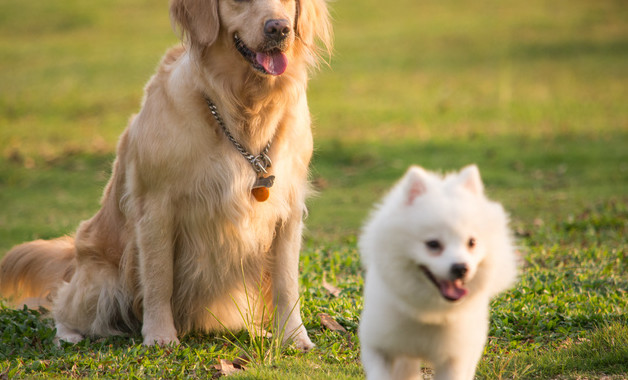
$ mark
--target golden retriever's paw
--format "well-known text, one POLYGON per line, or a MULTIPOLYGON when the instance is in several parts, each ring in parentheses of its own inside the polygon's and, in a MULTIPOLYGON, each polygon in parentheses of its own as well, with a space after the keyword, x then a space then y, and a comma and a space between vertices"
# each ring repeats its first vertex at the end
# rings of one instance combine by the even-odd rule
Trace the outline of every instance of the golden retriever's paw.
POLYGON ((316 346, 310 339, 307 335, 303 336, 299 335, 299 336, 295 337, 294 342, 297 348, 302 351, 306 352, 312 349, 316 346))
POLYGON ((151 319, 145 319, 142 331, 142 335, 144 338, 143 344, 147 346, 158 345, 162 346, 171 345, 177 345, 180 343, 177 337, 177 332, 174 324, 167 322, 168 318, 163 318, 157 319, 153 318, 151 319))
POLYGON ((171 345, 179 345, 180 343, 176 335, 168 334, 163 334, 156 333, 158 334, 153 334, 145 335, 144 339, 143 344, 147 346, 156 345, 164 346, 171 345))
POLYGON ((315 347, 315 345, 308 336, 307 331, 304 326, 301 326, 298 332, 293 336, 292 340, 298 349, 302 351, 308 351, 315 347))
POLYGON ((57 323, 56 326, 57 331, 56 336, 54 341, 58 346, 63 341, 70 343, 75 344, 83 340, 84 336, 77 331, 69 328, 64 325, 60 323, 57 323))

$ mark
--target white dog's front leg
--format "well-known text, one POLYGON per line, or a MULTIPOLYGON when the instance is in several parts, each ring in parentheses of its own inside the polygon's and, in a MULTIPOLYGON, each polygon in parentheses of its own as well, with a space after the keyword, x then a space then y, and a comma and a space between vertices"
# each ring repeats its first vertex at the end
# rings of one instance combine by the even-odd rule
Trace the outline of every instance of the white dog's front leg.
POLYGON ((435 379, 440 380, 452 379, 455 380, 471 380, 475 378, 476 367, 482 356, 485 344, 488 334, 488 306, 486 303, 482 308, 477 307, 474 314, 466 316, 464 323, 458 323, 456 326, 456 331, 451 335, 461 337, 460 340, 449 346, 450 356, 442 358, 434 361, 435 379), (464 350, 456 349, 456 347, 464 347, 464 350))
POLYGON ((468 380, 473 379, 473 373, 469 378, 468 369, 465 362, 459 358, 449 358, 449 359, 434 363, 434 369, 435 373, 434 380, 468 380))
POLYGON ((273 302, 276 307, 275 326, 277 330, 285 327, 283 341, 293 340, 299 349, 308 350, 314 347, 302 322, 300 310, 298 277, 299 273, 299 258, 301 243, 302 220, 300 216, 292 218, 278 229, 274 247, 274 263, 272 273, 273 295, 273 302))
POLYGON ((379 351, 367 345, 363 345, 361 349, 361 360, 363 365, 367 380, 388 380, 392 379, 393 361, 389 358, 379 351))
POLYGON ((392 379, 405 380, 418 380, 423 379, 421 372, 421 361, 416 358, 404 357, 400 357, 394 361, 392 373, 393 371, 392 379))
POLYGON ((140 274, 143 296, 143 320, 142 333, 145 345, 160 344, 158 345, 178 344, 177 333, 174 323, 171 302, 173 290, 173 258, 172 223, 173 217, 168 199, 145 199, 143 206, 144 214, 139 220, 137 229, 138 235, 140 274))

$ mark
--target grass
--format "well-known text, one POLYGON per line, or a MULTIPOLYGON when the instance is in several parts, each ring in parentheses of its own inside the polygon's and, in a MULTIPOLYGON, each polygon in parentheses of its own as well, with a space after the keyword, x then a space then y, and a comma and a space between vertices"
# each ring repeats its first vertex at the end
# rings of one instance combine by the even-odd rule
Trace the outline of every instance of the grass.
MULTIPOLYGON (((301 257, 302 312, 305 325, 318 348, 304 355, 289 347, 270 364, 250 365, 233 378, 353 379, 362 377, 357 336, 363 281, 355 242, 361 224, 374 203, 411 163, 435 170, 453 170, 472 162, 478 163, 490 197, 504 203, 526 256, 519 284, 493 301, 488 345, 475 377, 479 379, 621 379, 628 376, 628 277, 628 149, 628 8, 620 0, 530 1, 523 3, 486 0, 471 2, 401 0, 387 3, 365 0, 358 6, 345 2, 332 2, 337 47, 331 62, 309 84, 309 100, 315 123, 316 151, 311 174, 320 194, 309 202, 308 231, 301 257), (328 313, 347 330, 346 334, 329 330, 320 321, 318 313, 328 313), (323 286, 325 280, 341 290, 336 298, 323 286)), ((23 241, 72 233, 79 221, 93 215, 110 171, 116 141, 130 115, 138 110, 143 86, 167 47, 178 42, 170 27, 165 5, 142 0, 51 3, 35 0, 23 4, 0 0, 0 253, 23 241)), ((0 377, 65 378, 69 377, 180 378, 212 377, 221 358, 231 360, 242 354, 229 336, 195 334, 184 336, 180 347, 142 348, 140 336, 89 340, 76 345, 54 346, 52 325, 35 311, 0 309, 0 377)), ((233 332, 240 341, 253 345, 246 332, 233 332)))
MULTIPOLYGON (((237 333, 229 329, 210 311, 209 312, 225 331, 230 340, 224 339, 229 343, 239 352, 239 356, 245 363, 260 366, 269 365, 280 359, 284 352, 289 348, 289 344, 283 344, 284 340, 291 341, 297 332, 286 331, 287 320, 282 323, 277 317, 277 307, 269 308, 262 285, 262 277, 252 290, 244 280, 244 269, 242 268, 243 286, 247 305, 239 305, 233 297, 231 298, 238 311, 240 317, 244 324, 245 339, 237 335, 237 333)), ((293 304, 289 314, 295 312, 300 301, 293 304)))

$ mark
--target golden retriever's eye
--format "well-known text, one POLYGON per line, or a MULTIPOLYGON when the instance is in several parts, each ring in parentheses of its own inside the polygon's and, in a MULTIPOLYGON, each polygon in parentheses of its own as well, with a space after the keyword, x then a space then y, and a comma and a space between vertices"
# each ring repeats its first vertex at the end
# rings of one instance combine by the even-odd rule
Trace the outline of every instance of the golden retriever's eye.
POLYGON ((429 249, 433 251, 439 251, 443 249, 443 247, 440 241, 436 240, 429 240, 425 242, 425 244, 428 248, 429 249))
POLYGON ((470 238, 469 239, 467 243, 469 249, 471 249, 475 247, 476 245, 476 239, 472 237, 470 238))

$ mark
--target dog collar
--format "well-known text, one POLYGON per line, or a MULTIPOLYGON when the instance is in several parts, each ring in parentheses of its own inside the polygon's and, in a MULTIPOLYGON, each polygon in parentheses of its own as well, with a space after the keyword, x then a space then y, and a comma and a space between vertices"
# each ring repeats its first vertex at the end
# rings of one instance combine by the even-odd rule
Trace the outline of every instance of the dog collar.
POLYGON ((264 176, 269 173, 266 170, 272 166, 272 162, 268 154, 271 144, 270 140, 261 153, 255 156, 247 151, 233 136, 228 130, 215 105, 207 96, 203 96, 213 116, 222 129, 226 136, 238 151, 250 164, 253 169, 257 174, 257 178, 251 190, 252 194, 257 201, 262 202, 266 201, 269 197, 269 189, 273 186, 275 175, 264 176))

